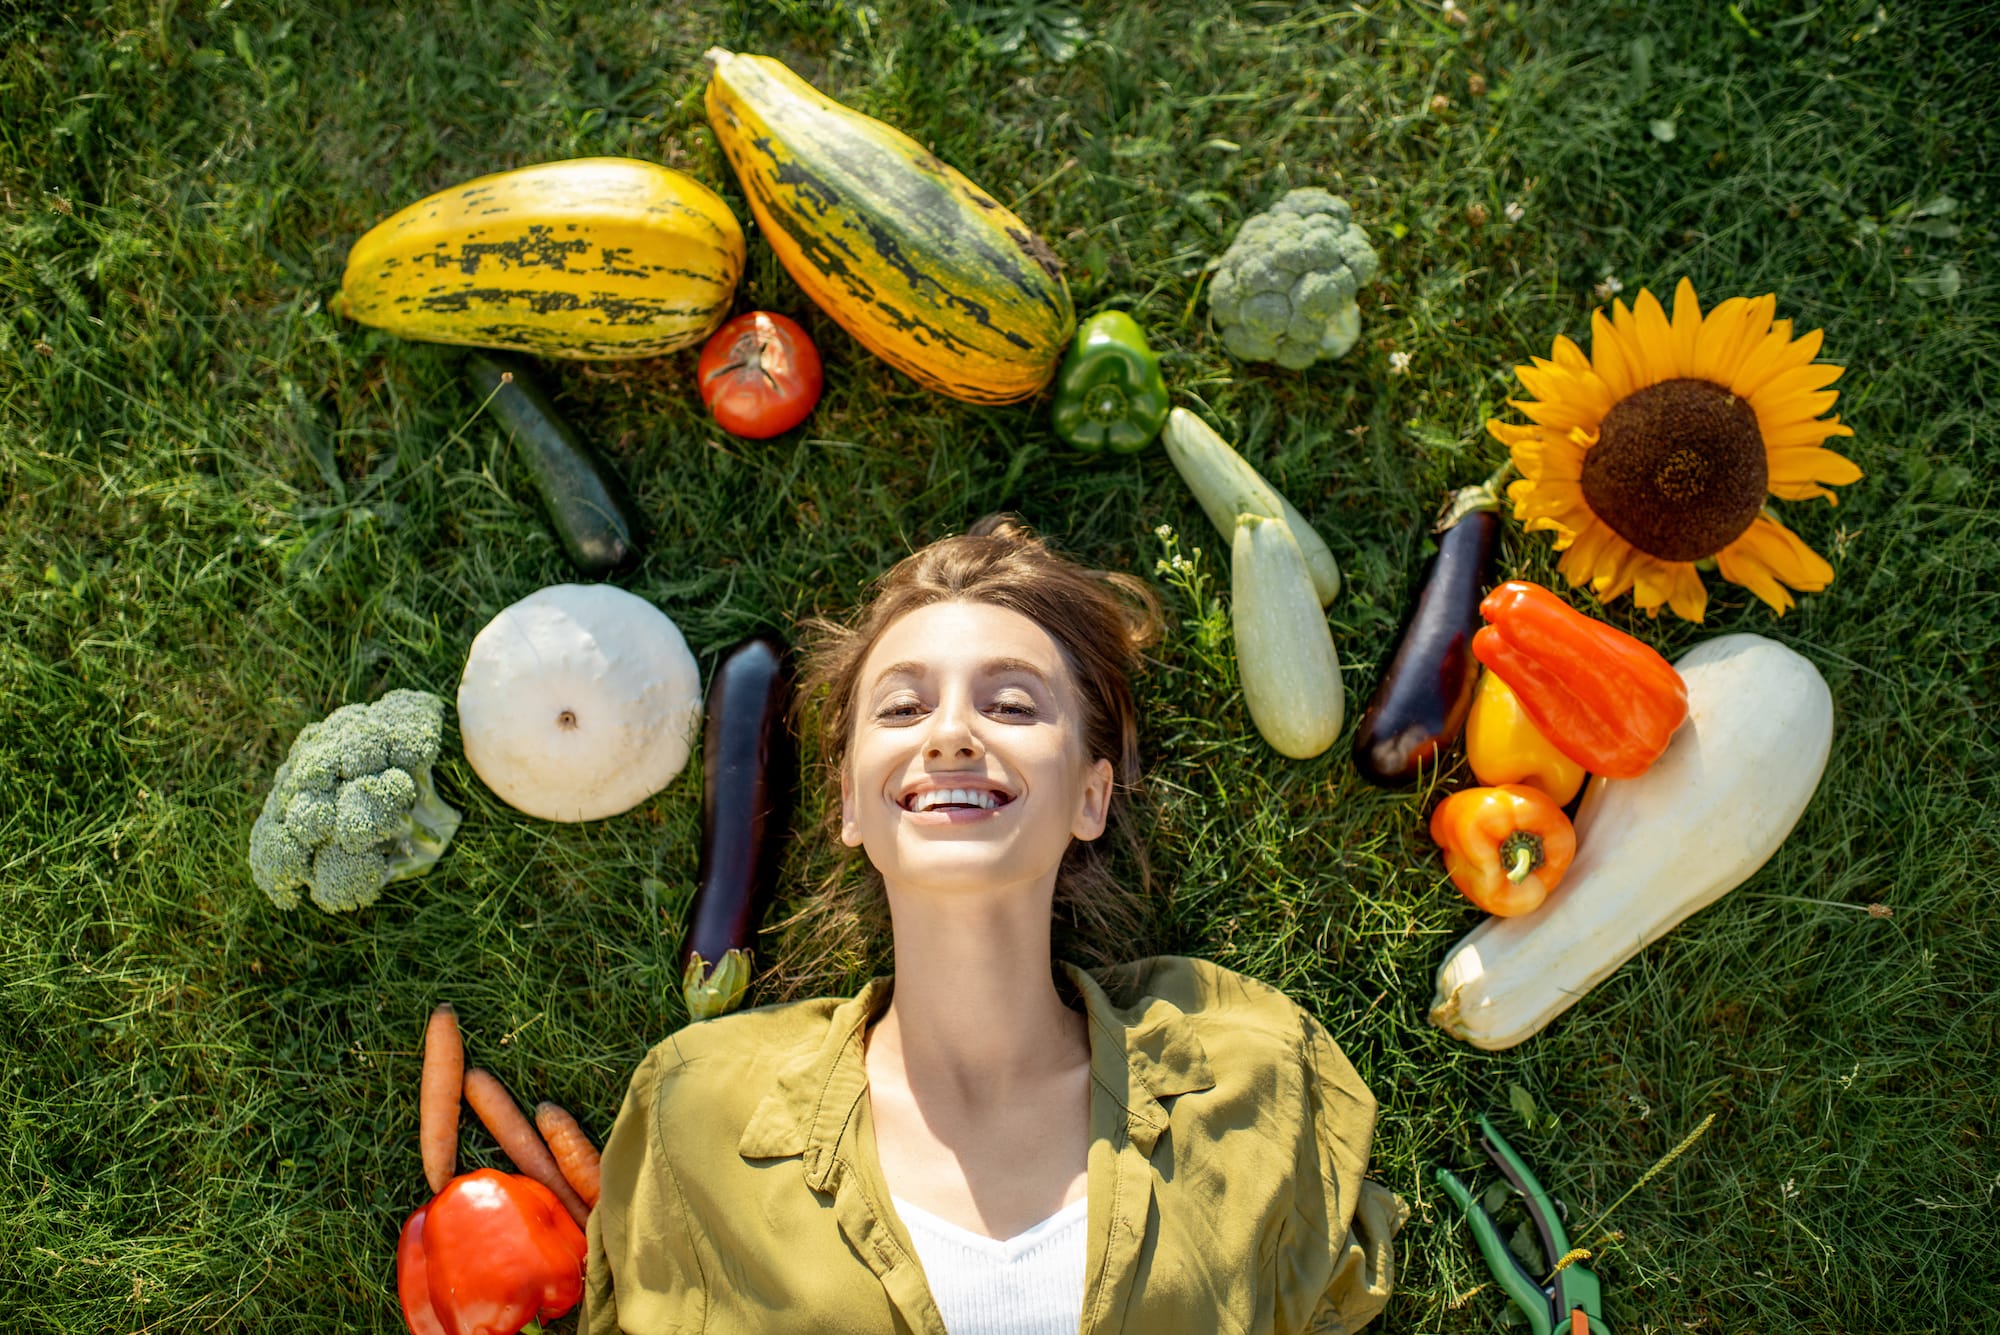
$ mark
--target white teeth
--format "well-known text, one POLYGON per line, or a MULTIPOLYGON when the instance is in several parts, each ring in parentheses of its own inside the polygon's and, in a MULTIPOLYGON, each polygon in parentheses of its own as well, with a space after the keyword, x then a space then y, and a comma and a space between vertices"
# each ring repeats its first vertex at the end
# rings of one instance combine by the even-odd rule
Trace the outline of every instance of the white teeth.
POLYGON ((924 812, 944 805, 974 806, 983 809, 993 809, 1000 805, 997 795, 987 790, 947 789, 929 791, 918 795, 909 802, 909 809, 915 812, 924 812))

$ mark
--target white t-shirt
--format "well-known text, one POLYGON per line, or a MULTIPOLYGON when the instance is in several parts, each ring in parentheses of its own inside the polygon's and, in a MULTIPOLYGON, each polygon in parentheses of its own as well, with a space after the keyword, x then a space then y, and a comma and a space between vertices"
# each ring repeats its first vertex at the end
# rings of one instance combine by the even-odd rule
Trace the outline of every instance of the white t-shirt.
POLYGON ((929 1288, 950 1335, 1073 1335, 1079 1328, 1085 1286, 1087 1199, 1077 1200, 1010 1239, 996 1239, 973 1232, 892 1196, 892 1201, 913 1242, 929 1288))

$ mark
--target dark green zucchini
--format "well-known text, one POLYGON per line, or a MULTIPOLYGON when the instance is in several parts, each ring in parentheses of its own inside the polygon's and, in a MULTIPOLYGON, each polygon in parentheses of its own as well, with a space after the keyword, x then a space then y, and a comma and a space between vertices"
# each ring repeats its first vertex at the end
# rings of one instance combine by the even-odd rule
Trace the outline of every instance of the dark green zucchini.
POLYGON ((543 502, 546 513, 574 566, 585 575, 600 576, 629 567, 638 562, 641 529, 636 509, 617 478, 576 431, 561 417, 522 359, 497 352, 480 352, 468 358, 468 370, 482 401, 490 396, 492 411, 506 429, 543 502))

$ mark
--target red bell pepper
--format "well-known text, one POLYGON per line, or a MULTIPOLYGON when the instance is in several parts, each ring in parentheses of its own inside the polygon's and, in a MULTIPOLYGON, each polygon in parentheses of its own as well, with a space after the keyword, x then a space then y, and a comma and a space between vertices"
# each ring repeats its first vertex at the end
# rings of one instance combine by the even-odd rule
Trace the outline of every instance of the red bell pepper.
POLYGON ((1544 587, 1512 580, 1490 592, 1479 607, 1488 624, 1473 639, 1474 656, 1512 688, 1530 719, 1555 748, 1592 774, 1616 778, 1638 777, 1657 759, 1687 714, 1686 687, 1664 657, 1639 640, 1575 609, 1544 587))
POLYGON ((512 1335, 541 1331, 540 1319, 564 1316, 582 1299, 586 1238, 548 1187, 527 1177, 481 1169, 456 1177, 406 1221, 398 1246, 398 1294, 411 1335, 512 1335))

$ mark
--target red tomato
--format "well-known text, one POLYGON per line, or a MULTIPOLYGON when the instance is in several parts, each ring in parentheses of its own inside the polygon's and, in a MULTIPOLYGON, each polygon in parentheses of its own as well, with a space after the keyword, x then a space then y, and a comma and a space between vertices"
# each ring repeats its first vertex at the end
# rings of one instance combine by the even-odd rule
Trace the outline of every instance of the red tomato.
POLYGON ((698 363, 698 384, 704 402, 724 431, 743 438, 764 439, 798 426, 811 411, 821 394, 823 379, 820 355, 804 329, 784 315, 754 310, 727 321, 705 344, 698 363))

